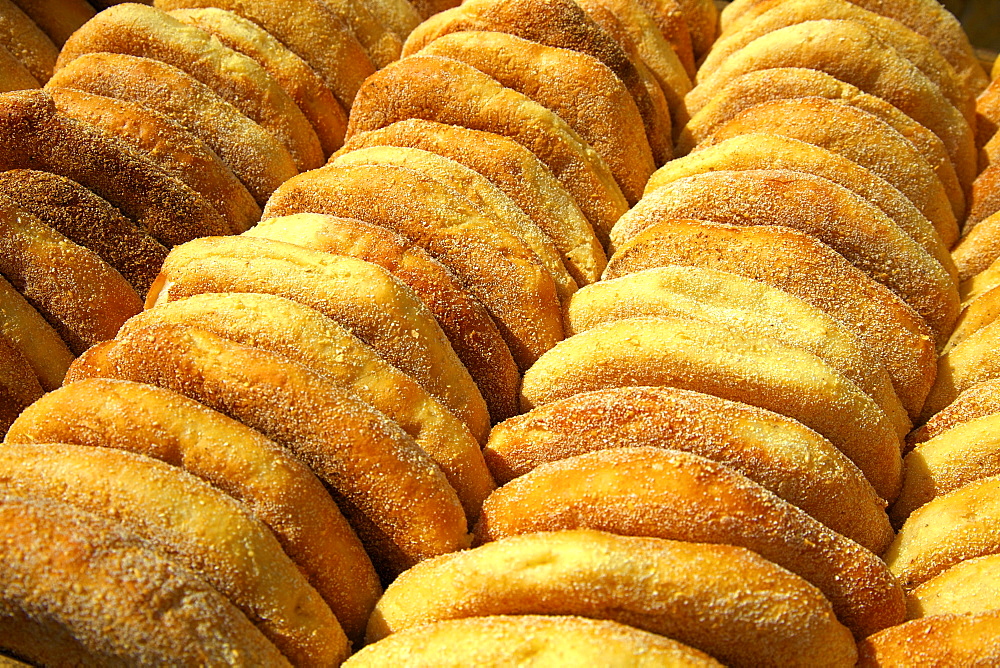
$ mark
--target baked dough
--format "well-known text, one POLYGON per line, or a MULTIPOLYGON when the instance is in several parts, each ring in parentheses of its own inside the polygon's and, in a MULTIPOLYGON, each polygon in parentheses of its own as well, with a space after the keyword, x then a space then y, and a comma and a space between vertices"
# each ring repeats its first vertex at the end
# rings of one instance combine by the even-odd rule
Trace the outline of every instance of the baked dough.
POLYGON ((965 201, 951 198, 930 162, 923 158, 914 145, 879 118, 844 101, 813 97, 773 100, 744 110, 716 129, 709 142, 702 142, 701 148, 736 136, 760 132, 765 127, 768 134, 776 134, 819 146, 855 162, 888 182, 902 193, 931 221, 945 245, 950 246, 958 238, 957 206, 965 201))
POLYGON ((624 447, 659 447, 686 451, 723 463, 801 509, 830 528, 880 555, 895 537, 881 500, 856 466, 824 438, 798 422, 774 412, 696 392, 667 387, 624 387, 582 393, 538 407, 496 426, 483 453, 499 484, 504 484, 535 469, 539 465, 595 451, 624 447))
POLYGON ((524 370, 564 336, 559 302, 554 283, 537 258, 519 239, 479 212, 462 193, 414 170, 392 165, 334 165, 298 176, 282 185, 265 208, 265 217, 308 212, 355 218, 390 229, 423 248, 457 275, 462 285, 484 305, 496 323, 519 367, 524 370))
MULTIPOLYGON (((725 466, 693 454, 660 448, 620 448, 586 454, 542 466, 500 488, 488 499, 476 531, 476 540, 482 542, 535 532, 575 529, 595 529, 626 535, 745 547, 808 581, 824 593, 840 621, 859 639, 904 620, 905 606, 903 591, 885 564, 873 553, 819 523, 807 514, 725 466)), ((390 587, 376 609, 374 620, 393 591, 390 587)), ((690 568, 686 559, 677 565, 690 568)))
POLYGON ((5 496, 0 501, 0 534, 6 547, 0 557, 0 638, 0 646, 38 664, 123 662, 195 666, 210 662, 240 662, 262 666, 290 666, 287 660, 226 597, 193 573, 111 522, 63 503, 5 496))
POLYGON ((72 33, 95 15, 95 9, 85 0, 14 0, 15 4, 41 28, 57 47, 61 47, 72 33))
POLYGON ((939 263, 956 282, 958 277, 958 271, 946 244, 926 217, 900 192, 883 179, 849 159, 820 146, 777 134, 769 134, 766 127, 760 132, 738 135, 710 145, 687 156, 672 161, 653 174, 646 186, 646 193, 651 193, 658 188, 684 177, 718 170, 788 169, 828 179, 853 192, 877 207, 939 263))
POLYGON ((53 390, 61 385, 73 356, 66 344, 33 306, 0 274, 0 336, 4 337, 26 358, 45 392, 53 390))
POLYGON ((142 302, 134 290, 121 275, 91 251, 72 242, 14 204, 13 200, 0 195, 0 271, 52 324, 74 353, 79 354, 91 345, 112 338, 125 320, 142 310, 142 302))
MULTIPOLYGON (((944 188, 956 220, 964 219, 967 205, 965 193, 943 143, 935 134, 886 101, 867 93, 824 72, 798 67, 782 67, 749 72, 733 79, 704 107, 698 112, 682 130, 677 140, 677 153, 681 155, 689 153, 695 145, 709 138, 717 128, 745 109, 773 100, 818 97, 841 101, 877 117, 909 141, 931 166, 944 188)), ((953 225, 950 233, 953 237, 944 239, 947 245, 953 243, 957 231, 953 225)))
POLYGON ((8 337, 0 333, 0 434, 5 434, 18 415, 28 406, 42 396, 43 390, 29 361, 8 337))
POLYGON ((913 512, 908 518, 884 557, 887 564, 905 590, 910 590, 964 560, 1000 552, 1000 524, 997 519, 1000 514, 1000 477, 994 476, 972 482, 954 491, 937 497, 913 512))
POLYGON ((882 212, 859 196, 827 179, 789 170, 763 170, 729 171, 721 170, 683 178, 655 190, 619 220, 611 235, 612 243, 618 246, 663 218, 693 218, 738 225, 779 225, 803 231, 829 246, 854 265, 898 295, 925 319, 935 334, 939 346, 944 346, 958 316, 960 308, 957 287, 941 265, 882 212))
POLYGON ((628 209, 628 203, 603 160, 568 124, 551 111, 462 62, 438 56, 414 55, 388 66, 368 79, 359 93, 350 117, 348 138, 365 131, 374 130, 406 118, 422 118, 500 134, 510 137, 536 154, 550 169, 571 194, 603 240, 619 217, 628 209))
POLYGON ((822 434, 858 466, 881 497, 891 502, 898 494, 901 481, 900 443, 889 420, 877 405, 844 376, 815 356, 772 340, 744 337, 739 332, 720 325, 674 317, 645 317, 627 319, 601 325, 567 339, 545 354, 524 376, 522 384, 522 406, 525 410, 583 392, 622 386, 668 386, 697 391, 771 410, 799 421, 822 434))
POLYGON ((890 665, 913 665, 924 663, 931 665, 984 666, 995 665, 1000 659, 1000 611, 995 610, 971 615, 937 615, 913 621, 888 629, 865 640, 859 644, 859 667, 868 668, 890 665))
POLYGON ((196 240, 174 250, 163 265, 160 276, 147 297, 147 306, 207 292, 259 292, 287 297, 315 309, 346 326, 358 337, 373 347, 382 357, 412 377, 467 425, 478 441, 484 442, 489 429, 488 410, 472 379, 457 357, 432 315, 412 291, 379 266, 350 257, 329 254, 267 239, 247 237, 219 237, 196 240))
POLYGON ((936 497, 958 489, 966 484, 989 476, 1000 475, 1000 441, 997 437, 1000 415, 995 414, 971 420, 955 426, 917 445, 904 459, 904 481, 900 496, 890 511, 890 516, 897 525, 901 524, 912 511, 936 497))
POLYGON ((936 357, 931 331, 924 321, 898 297, 854 267, 826 246, 796 230, 771 226, 738 227, 693 220, 673 219, 655 224, 618 250, 605 271, 605 278, 609 279, 653 267, 674 264, 705 267, 736 273, 786 291, 819 308, 854 331, 880 358, 888 371, 897 394, 912 419, 918 416, 934 381, 936 357))
POLYGON ((49 91, 59 112, 69 117, 97 127, 129 144, 167 172, 175 176, 201 195, 219 213, 226 219, 230 232, 237 233, 246 230, 260 219, 261 209, 247 189, 230 168, 209 146, 179 123, 145 105, 68 88, 50 88, 49 91))
POLYGON ((645 270, 589 286, 574 295, 565 310, 567 334, 573 335, 602 324, 633 317, 668 316, 687 318, 720 325, 737 331, 749 338, 773 339, 783 344, 815 355, 845 376, 872 399, 886 414, 901 440, 913 427, 894 390, 887 373, 879 360, 843 325, 817 308, 785 292, 732 273, 697 267, 683 267, 674 265, 645 270))
MULTIPOLYGON (((414 54, 435 39, 447 33, 472 30, 504 32, 549 46, 575 50, 591 55, 606 64, 626 86, 638 106, 656 163, 660 164, 670 158, 672 151, 669 114, 659 107, 638 68, 642 63, 636 63, 611 34, 597 25, 581 8, 570 0, 518 0, 514 2, 495 3, 490 0, 475 0, 433 16, 412 32, 404 45, 403 56, 414 54)), ((664 93, 656 86, 655 92, 664 93)))
POLYGON ((349 643, 332 612, 285 553, 269 529, 230 496, 179 469, 147 457, 114 449, 62 444, 5 444, 0 450, 0 488, 7 494, 67 503, 86 512, 112 517, 132 532, 151 542, 157 550, 194 571, 233 602, 292 662, 326 664, 342 661, 349 653, 349 643))
POLYGON ((273 531, 280 544, 328 604, 350 639, 361 641, 367 619, 382 591, 377 574, 357 537, 325 489, 306 466, 281 447, 238 422, 171 391, 149 385, 106 379, 89 379, 69 384, 48 394, 23 412, 5 438, 6 443, 62 443, 101 448, 113 448, 145 455, 183 469, 238 499, 273 531))
POLYGON ((510 538, 424 562, 396 579, 380 601, 367 630, 370 642, 425 623, 502 614, 576 615, 617 621, 678 640, 706 652, 731 665, 799 665, 828 659, 832 665, 851 665, 856 651, 850 634, 835 618, 829 604, 814 586, 746 549, 731 546, 698 544, 657 539, 617 536, 599 531, 581 530, 540 533, 510 538))
POLYGON ((516 142, 502 135, 419 119, 406 119, 379 129, 354 135, 345 145, 344 152, 372 146, 406 146, 430 151, 456 161, 483 175, 499 188, 537 224, 553 241, 562 256, 569 272, 580 286, 595 282, 606 265, 606 257, 592 227, 568 192, 533 153, 516 142))
POLYGON ((323 163, 324 155, 315 132, 299 108, 274 78, 254 60, 225 46, 205 31, 185 24, 161 10, 143 5, 128 3, 103 11, 72 35, 61 51, 56 66, 57 71, 82 55, 89 53, 116 53, 149 58, 174 66, 204 84, 277 139, 292 155, 299 170, 314 169, 323 163))
POLYGON ((175 19, 210 33, 227 47, 254 59, 276 80, 295 102, 311 124, 319 139, 325 156, 329 156, 343 144, 347 123, 347 114, 323 80, 307 63, 268 32, 254 23, 232 12, 212 7, 200 9, 181 9, 170 13, 175 19))
POLYGON ((729 80, 749 71, 780 67, 806 67, 824 71, 871 94, 884 99, 936 134, 944 143, 958 175, 960 183, 967 187, 975 177, 977 161, 973 133, 967 121, 934 84, 918 69, 889 46, 882 42, 862 24, 851 21, 825 19, 816 21, 808 21, 776 30, 755 40, 736 53, 708 78, 693 89, 686 99, 690 112, 697 113, 729 80))
POLYGON ((501 32, 466 31, 444 35, 431 42, 418 53, 425 55, 435 55, 461 60, 495 79, 503 86, 520 92, 559 115, 604 159, 629 203, 634 204, 642 195, 643 186, 655 168, 651 149, 644 133, 640 113, 627 89, 608 67, 592 56, 573 50, 550 47, 501 32))
POLYGON ((757 38, 775 30, 807 21, 827 19, 853 21, 864 25, 877 39, 914 65, 941 91, 952 105, 962 113, 968 123, 973 124, 975 116, 974 94, 963 85, 953 68, 927 39, 897 21, 862 8, 846 0, 802 0, 792 5, 771 3, 766 11, 716 42, 699 69, 699 81, 709 77, 727 58, 757 38))
POLYGON ((0 172, 0 195, 17 202, 18 208, 35 216, 44 223, 73 242, 92 251, 122 275, 139 295, 144 295, 152 283, 168 251, 144 230, 137 227, 106 201, 72 180, 46 172, 19 169, 0 172))
POLYGON ((156 6, 162 10, 192 9, 213 7, 233 12, 261 27, 299 56, 320 75, 345 110, 349 111, 359 87, 366 77, 374 73, 376 66, 350 28, 332 14, 328 6, 319 0, 287 0, 279 5, 270 0, 157 0, 156 6))
POLYGON ((1000 378, 978 383, 965 390, 945 408, 935 414, 923 425, 908 437, 908 443, 914 446, 937 436, 952 428, 976 419, 989 416, 995 413, 1000 413, 1000 378))
MULTIPOLYGON (((961 25, 952 13, 935 0, 850 0, 861 7, 899 21, 915 32, 926 37, 952 65, 963 84, 974 95, 979 94, 989 83, 961 25)), ((771 7, 775 3, 758 0, 736 0, 721 13, 721 26, 724 34, 737 30, 743 22, 751 20, 757 15, 771 7)))
POLYGON ((205 85, 175 67, 155 60, 122 54, 90 53, 79 57, 60 69, 47 85, 51 88, 70 88, 93 94, 120 99, 150 107, 180 124, 210 147, 233 171, 261 207, 278 185, 298 173, 293 157, 275 137, 240 112, 205 85))
POLYGON ((433 462, 401 428, 373 408, 322 375, 275 354, 237 344, 197 328, 165 324, 138 330, 103 347, 93 348, 69 369, 68 382, 96 376, 152 384, 181 393, 239 421, 292 451, 326 484, 362 541, 380 574, 389 579, 422 559, 468 546, 467 522, 456 493, 433 462))
POLYGON ((659 635, 607 620, 593 620, 580 617, 549 615, 495 615, 444 621, 400 631, 356 653, 344 664, 345 668, 375 667, 404 664, 413 668, 458 668, 470 665, 515 666, 519 657, 528 657, 537 668, 557 668, 568 665, 661 666, 667 665, 677 668, 718 667, 722 665, 704 653, 659 635))
POLYGON ((166 245, 181 243, 197 236, 228 233, 228 226, 220 214, 202 197, 179 180, 169 175, 129 146, 94 127, 71 118, 58 111, 51 96, 45 90, 11 92, 0 96, 0 171, 15 169, 31 169, 51 172, 75 181, 109 202, 135 223, 166 245))
POLYGON ((13 55, 40 84, 44 84, 52 74, 59 48, 17 4, 11 0, 0 0, 0 45, 13 55))
POLYGON ((463 194, 475 210, 521 241, 540 261, 554 282, 559 299, 564 303, 577 289, 577 284, 568 271, 552 240, 505 195, 483 176, 453 160, 422 149, 386 146, 375 146, 343 152, 330 161, 331 165, 347 166, 358 165, 393 165, 419 172, 463 194))
POLYGON ((423 250, 388 229, 358 220, 306 213, 264 220, 245 235, 290 243, 319 251, 352 256, 381 266, 413 290, 435 317, 459 358, 474 380, 488 406, 492 423, 500 422, 518 412, 519 370, 499 330, 487 311, 459 282, 453 273, 423 250))
POLYGON ((464 424, 413 380, 385 361, 347 330, 314 310, 282 297, 260 294, 216 294, 209 293, 159 305, 130 319, 118 333, 121 337, 144 327, 163 324, 176 324, 201 328, 241 345, 262 349, 283 356, 324 376, 380 411, 406 431, 440 468, 460 497, 471 525, 477 519, 483 501, 495 487, 477 442, 464 424))

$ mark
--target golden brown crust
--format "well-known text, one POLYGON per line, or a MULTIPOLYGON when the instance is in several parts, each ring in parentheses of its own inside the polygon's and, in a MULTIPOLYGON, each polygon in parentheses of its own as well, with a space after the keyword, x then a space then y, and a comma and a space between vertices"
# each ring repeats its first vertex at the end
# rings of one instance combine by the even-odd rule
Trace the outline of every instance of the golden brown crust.
POLYGON ((641 197, 643 185, 654 169, 652 153, 643 131, 639 111, 627 90, 610 69, 595 58, 576 51, 550 47, 501 32, 468 31, 444 35, 425 46, 419 54, 443 56, 463 61, 495 79, 503 86, 517 91, 555 112, 603 157, 630 205, 641 197))
POLYGON ((904 593, 882 561, 871 552, 819 523, 808 515, 729 468, 696 455, 658 448, 621 448, 576 456, 560 462, 546 464, 498 489, 488 500, 476 531, 477 540, 485 541, 533 532, 586 528, 627 535, 732 545, 747 548, 811 582, 829 599, 840 621, 859 639, 903 621, 905 612, 904 593))
POLYGON ((576 50, 595 57, 609 67, 625 85, 634 99, 643 118, 647 137, 658 164, 669 158, 672 152, 669 128, 670 121, 656 105, 634 61, 613 37, 595 23, 579 6, 568 0, 519 0, 515 2, 495 3, 489 0, 474 0, 442 13, 423 23, 409 36, 403 50, 403 55, 408 56, 418 51, 431 41, 450 32, 477 30, 504 32, 549 46, 576 50))
POLYGON ((758 38, 739 51, 705 81, 698 86, 685 98, 692 113, 700 109, 726 82, 746 72, 777 67, 807 67, 824 71, 871 94, 884 99, 936 134, 945 144, 961 183, 966 186, 972 182, 976 169, 976 154, 972 130, 963 116, 917 68, 882 42, 863 25, 852 21, 823 19, 785 27, 758 38))
POLYGON ((936 576, 950 567, 964 560, 1000 552, 1000 521, 1000 503, 1000 477, 994 476, 970 483, 954 491, 937 497, 914 511, 909 517, 883 558, 902 586, 908 590, 936 576))
POLYGON ((61 50, 56 69, 60 69, 81 55, 98 52, 117 53, 149 58, 173 65, 209 87, 216 93, 277 138, 292 155, 299 170, 311 169, 322 165, 324 156, 318 138, 299 108, 280 85, 255 60, 230 49, 206 32, 183 23, 161 10, 143 5, 129 3, 105 10, 74 33, 61 50))
POLYGON ((61 385, 73 356, 66 344, 35 308, 6 280, 0 274, 0 336, 4 337, 24 355, 45 391, 53 390, 61 385))
POLYGON ((789 137, 825 148, 857 163, 884 179, 899 190, 931 221, 945 245, 950 246, 958 236, 958 222, 947 192, 930 163, 921 156, 913 145, 885 122, 843 101, 816 97, 781 99, 763 103, 742 111, 713 132, 710 143, 717 143, 731 137, 758 132, 764 127, 768 133, 789 137))
POLYGON ((248 118, 202 83, 173 66, 155 60, 121 54, 92 53, 81 56, 62 68, 49 82, 49 87, 68 88, 142 104, 150 107, 176 121, 208 145, 234 172, 261 206, 272 192, 281 183, 298 173, 292 156, 275 137, 248 118))
POLYGON ((704 653, 662 636, 606 620, 592 620, 581 617, 550 615, 496 615, 444 621, 407 629, 393 634, 355 654, 344 664, 345 668, 371 667, 405 664, 414 668, 458 668, 469 665, 507 666, 517 661, 516 657, 528 657, 537 666, 620 664, 640 667, 668 665, 677 668, 718 667, 722 665, 704 653))
MULTIPOLYGON (((959 270, 959 279, 965 280, 987 269, 1000 255, 1000 208, 998 211, 982 219, 964 235, 952 251, 955 263, 959 270)), ((996 205, 1000 207, 1000 201, 996 205)))
POLYGON ((494 424, 518 413, 517 395, 520 383, 520 373, 511 353, 495 324, 484 307, 462 286, 452 272, 421 248, 410 243, 403 237, 385 228, 358 220, 341 218, 319 214, 295 214, 291 216, 264 220, 245 236, 268 238, 294 244, 320 251, 351 256, 383 267, 413 290, 434 316, 483 395, 494 424))
POLYGON ((21 91, 0 96, 0 169, 32 169, 54 173, 74 180, 109 202, 131 220, 167 245, 181 243, 197 236, 226 233, 229 229, 223 218, 201 196, 177 179, 169 175, 129 146, 93 127, 58 112, 51 96, 46 91, 21 91))
POLYGON ((997 598, 997 591, 992 585, 1000 574, 1000 554, 994 554, 962 561, 910 591, 907 597, 908 620, 945 614, 962 614, 987 612, 1000 609, 997 598))
MULTIPOLYGON (((841 81, 824 72, 798 67, 783 67, 749 72, 733 79, 684 127, 677 140, 678 154, 687 154, 697 144, 709 137, 721 125, 743 110, 771 100, 810 97, 822 97, 833 100, 840 100, 879 118, 912 143, 919 153, 931 166, 942 183, 956 219, 964 219, 967 205, 965 194, 943 143, 936 135, 884 100, 864 92, 852 85, 841 81)), ((952 226, 949 237, 944 236, 945 230, 940 231, 947 246, 953 243, 957 230, 952 226)))
POLYGON ((7 49, 27 70, 40 84, 44 84, 52 74, 59 48, 52 41, 21 8, 11 0, 0 0, 0 45, 7 49))
POLYGON ((907 440, 911 444, 921 443, 937 436, 952 428, 973 420, 1000 412, 1000 378, 981 382, 973 385, 964 391, 946 407, 934 415, 922 426, 913 432, 907 440))
POLYGON ((560 342, 525 373, 522 384, 522 407, 528 409, 586 391, 627 386, 668 386, 697 391, 771 410, 799 421, 821 433, 857 465, 881 497, 889 501, 896 499, 901 481, 900 443, 887 417, 872 400, 845 377, 816 356, 768 339, 752 339, 720 325, 681 318, 648 317, 627 319, 599 326, 560 342))
POLYGON ((30 73, 10 52, 7 48, 0 44, 0 93, 19 90, 39 88, 40 84, 30 73))
MULTIPOLYGON (((579 4, 599 25, 612 34, 636 65, 641 77, 646 80, 654 106, 661 93, 669 108, 671 119, 671 133, 675 132, 672 125, 686 121, 686 114, 683 108, 683 96, 690 90, 695 71, 689 45, 684 43, 685 39, 676 32, 671 35, 679 38, 676 43, 669 43, 654 21, 647 9, 640 0, 580 0, 579 4), (649 85, 650 77, 655 85, 649 85), (615 26, 608 25, 613 21, 615 26)), ((658 164, 662 164, 664 158, 672 155, 664 156, 665 148, 658 148, 658 164)))
POLYGON ((57 47, 61 47, 72 33, 95 15, 95 9, 85 0, 14 0, 15 4, 41 28, 57 47))
POLYGON ((819 146, 776 134, 768 134, 766 127, 759 132, 735 136, 668 163, 652 176, 646 186, 647 193, 683 177, 719 170, 784 169, 806 173, 828 179, 849 190, 876 206, 939 263, 953 279, 957 281, 958 272, 948 248, 928 219, 919 212, 909 199, 883 179, 849 159, 819 146))
POLYGON ((44 664, 77 663, 174 663, 187 666, 221 663, 268 666, 291 665, 233 604, 189 570, 177 564, 121 528, 104 519, 60 502, 7 497, 0 501, 0 534, 6 547, 2 554, 0 616, 0 645, 33 662, 44 664))
POLYGON ((325 489, 304 464, 258 433, 181 395, 153 386, 105 379, 93 379, 72 383, 48 394, 22 414, 6 436, 5 443, 61 443, 114 448, 148 456, 181 468, 219 488, 239 500, 272 529, 284 549, 309 578, 311 584, 323 596, 352 640, 360 640, 367 618, 381 592, 377 576, 363 548, 325 489))
POLYGON ((764 12, 716 42, 699 69, 699 80, 706 78, 728 57, 758 37, 781 28, 811 20, 829 19, 854 21, 863 25, 880 41, 917 67, 945 96, 970 124, 974 122, 975 104, 973 93, 964 87, 953 68, 927 39, 895 20, 864 9, 846 0, 802 0, 792 5, 770 2, 764 12))
POLYGON ((43 390, 29 361, 13 342, 0 331, 0 435, 5 434, 20 413, 33 402, 42 396, 43 390))
POLYGON ((877 208, 850 191, 826 179, 788 170, 764 170, 728 171, 722 170, 683 178, 653 191, 619 221, 612 233, 612 242, 618 246, 663 218, 693 218, 728 224, 749 225, 779 225, 803 231, 829 246, 858 268, 899 295, 924 318, 935 333, 939 346, 944 345, 959 314, 959 300, 956 286, 942 266, 877 208))
POLYGON ((667 316, 687 318, 720 325, 737 331, 749 338, 773 339, 783 344, 815 355, 841 373, 879 405, 902 440, 913 427, 892 386, 888 375, 880 360, 849 330, 819 309, 783 291, 732 273, 697 267, 666 266, 654 268, 598 283, 576 293, 564 311, 567 333, 573 335, 601 324, 632 317, 667 316))
POLYGON ((158 0, 157 6, 163 10, 188 9, 213 7, 234 12, 260 26, 308 63, 324 80, 345 110, 349 111, 355 96, 363 80, 375 71, 375 66, 354 34, 318 0, 293 0, 277 5, 270 0, 158 0))
POLYGON ((913 665, 968 666, 984 666, 995 665, 1000 659, 1000 610, 971 615, 938 615, 908 622, 875 635, 859 643, 859 667, 870 668, 880 666, 913 665))
POLYGON ((353 55, 348 45, 342 45, 349 36, 362 47, 367 61, 380 69, 399 57, 403 39, 395 34, 370 11, 369 4, 358 0, 295 0, 292 5, 285 5, 280 8, 264 6, 268 1, 257 2, 253 0, 210 0, 167 0, 155 3, 163 10, 214 6, 235 12, 259 24, 312 63, 313 58, 320 62, 320 71, 333 67, 331 54, 324 58, 316 53, 317 47, 326 48, 325 41, 334 36, 333 43, 342 47, 336 55, 347 57, 353 55), (319 40, 318 44, 307 46, 307 39, 319 40), (340 32, 348 33, 341 37, 340 32))
POLYGON ((413 380, 385 361, 348 331, 316 311, 285 298, 258 294, 216 294, 196 295, 183 300, 161 304, 130 319, 119 332, 119 337, 151 325, 174 324, 198 327, 241 345, 260 349, 280 355, 323 375, 380 411, 406 431, 439 467, 458 494, 471 524, 477 519, 483 501, 495 487, 477 442, 464 424, 413 380))
POLYGON ((95 343, 113 338, 119 327, 126 319, 142 310, 142 302, 134 290, 121 275, 91 251, 72 242, 5 197, 0 197, 0 272, 49 320, 76 355, 95 343))
POLYGON ((433 152, 456 161, 485 176, 509 197, 553 240, 573 278, 582 286, 597 281, 606 264, 606 258, 590 224, 570 195, 549 170, 533 153, 516 142, 502 135, 419 119, 406 119, 379 129, 354 135, 345 145, 344 151, 379 145, 414 147, 433 152))
POLYGON ((936 356, 931 331, 919 316, 894 294, 862 273, 825 245, 795 230, 770 226, 737 227, 699 221, 674 219, 654 225, 621 248, 612 259, 605 273, 605 278, 613 278, 652 267, 673 264, 700 266, 736 273, 786 291, 817 307, 848 326, 883 359, 898 396, 912 418, 917 417, 934 380, 936 356))
POLYGON ((190 327, 166 325, 139 330, 103 348, 99 356, 71 368, 68 379, 77 380, 90 374, 152 384, 178 392, 238 420, 289 449, 326 483, 358 534, 381 575, 391 578, 420 560, 467 546, 466 521, 459 499, 438 468, 402 429, 365 403, 321 375, 273 353, 240 346, 208 332, 190 327))
POLYGON ((425 562, 398 578, 387 590, 369 624, 369 641, 427 622, 502 614, 577 615, 617 621, 673 638, 712 654, 732 665, 800 665, 801 657, 850 665, 856 652, 848 631, 837 622, 827 602, 812 585, 747 550, 730 546, 696 544, 651 538, 622 537, 594 530, 548 532, 515 537, 425 562))
POLYGON ((302 303, 345 325, 357 336, 377 350, 380 355, 412 377, 468 425, 477 440, 484 442, 489 429, 488 410, 473 381, 457 357, 432 315, 412 291, 379 266, 350 257, 333 255, 267 239, 247 237, 218 237, 196 240, 174 250, 164 263, 159 279, 147 298, 148 306, 206 292, 259 292, 283 296, 302 303))
POLYGON ((985 146, 995 134, 1000 126, 1000 83, 995 79, 990 85, 976 100, 976 137, 978 146, 985 146))
POLYGON ((900 496, 889 512, 895 525, 900 525, 912 511, 936 497, 955 490, 969 483, 989 476, 1000 475, 1000 441, 997 437, 1000 416, 990 415, 960 424, 916 446, 904 459, 904 481, 900 496))
POLYGON ((495 427, 483 452, 498 482, 503 485, 543 464, 590 452, 621 447, 660 447, 686 451, 726 464, 833 529, 880 555, 894 536, 881 500, 855 465, 825 439, 798 422, 767 410, 695 392, 666 387, 630 387, 586 392, 541 406, 495 427))
POLYGON ((68 503, 87 512, 109 516, 155 545, 157 549, 191 569, 226 596, 293 662, 321 664, 343 660, 349 652, 349 644, 332 612, 284 552, 269 529, 233 498, 179 469, 146 457, 114 449, 60 444, 5 444, 0 451, 0 474, 5 493, 68 503))
MULTIPOLYGON (((989 82, 973 51, 965 32, 955 16, 935 0, 850 0, 855 4, 865 9, 899 21, 915 32, 927 38, 951 64, 965 87, 974 95, 979 94, 989 82)), ((751 20, 768 6, 760 0, 737 0, 722 12, 722 26, 724 34, 737 29, 742 22, 751 20)))
POLYGON ((145 105, 68 88, 49 88, 57 110, 69 117, 94 126, 124 141, 169 173, 175 176, 201 195, 226 219, 232 232, 238 233, 247 229, 260 219, 261 210, 249 192, 232 171, 207 144, 177 122, 145 105))
POLYGON ((1000 263, 996 259, 987 269, 967 279, 960 284, 959 288, 961 297, 964 303, 968 303, 992 289, 1000 285, 1000 263))
POLYGON ((210 33, 228 47, 254 59, 271 75, 292 98, 309 121, 318 136, 325 156, 328 156, 342 146, 347 125, 347 114, 319 75, 299 56, 282 44, 268 32, 251 21, 232 12, 212 7, 201 9, 175 10, 170 15, 182 22, 210 33))
POLYGON ((352 166, 330 166, 300 175, 282 185, 265 208, 265 217, 308 212, 355 218, 391 229, 420 246, 453 271, 462 283, 489 311, 520 368, 524 369, 563 337, 562 319, 554 283, 535 256, 521 241, 475 210, 461 193, 413 170, 390 165, 356 165, 352 166))
POLYGON ((922 416, 925 420, 950 404, 965 390, 980 382, 1000 377, 1000 350, 996 346, 996 342, 1000 336, 1000 321, 995 320, 979 329, 939 358, 937 377, 924 406, 922 416))
POLYGON ((943 355, 948 353, 978 331, 994 322, 1000 314, 1000 290, 996 286, 991 288, 964 303, 962 312, 950 339, 942 351, 943 355))
POLYGON ((341 166, 366 165, 391 165, 413 170, 463 194, 474 210, 519 240, 535 255, 552 279, 561 302, 568 300, 579 286, 569 273, 551 238, 547 235, 501 191, 483 176, 455 161, 432 152, 407 147, 375 146, 340 153, 329 164, 341 166))
MULTIPOLYGON (((692 44, 696 58, 701 58, 710 48, 719 34, 719 11, 715 3, 710 0, 676 0, 683 12, 690 32, 692 44)), ((653 0, 658 4, 668 4, 659 0, 653 0)))
POLYGON ((571 193, 600 236, 609 232, 614 223, 628 208, 628 204, 602 158, 556 114, 462 62, 437 56, 416 55, 408 57, 381 70, 367 80, 359 93, 350 117, 347 137, 409 118, 423 118, 501 134, 510 137, 536 154, 571 193))
POLYGON ((972 185, 969 215, 966 221, 966 231, 1000 210, 1000 163, 994 163, 985 169, 975 180, 972 185))
POLYGON ((20 169, 0 172, 0 194, 16 202, 19 208, 37 217, 44 223, 73 242, 92 251, 116 270, 128 281, 139 295, 144 295, 152 283, 168 251, 146 232, 124 217, 107 202, 74 181, 51 173, 20 169))

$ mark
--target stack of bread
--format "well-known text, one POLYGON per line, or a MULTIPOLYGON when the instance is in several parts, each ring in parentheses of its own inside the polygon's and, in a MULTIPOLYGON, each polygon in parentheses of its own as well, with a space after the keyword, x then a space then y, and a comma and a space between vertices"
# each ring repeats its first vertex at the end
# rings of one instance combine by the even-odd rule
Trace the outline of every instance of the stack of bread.
POLYGON ((296 0, 294 13, 264 0, 163 0, 116 6, 93 17, 67 40, 45 89, 0 95, 7 157, 1 194, 0 305, 0 429, 12 422, 0 452, 0 577, 0 648, 41 665, 76 660, 277 665, 436 665, 648 663, 654 665, 852 665, 885 665, 897 656, 996 659, 992 485, 997 373, 991 371, 992 281, 991 197, 989 125, 997 115, 987 78, 956 22, 933 0, 736 0, 719 16, 710 0, 468 0, 463 4, 393 0, 296 0), (94 268, 106 266, 132 292, 114 314, 94 268))
POLYGON ((902 528, 884 558, 907 592, 907 622, 871 637, 860 646, 863 657, 872 663, 902 665, 931 660, 959 665, 996 662, 1000 656, 1000 606, 994 585, 1000 549, 996 528, 1000 517, 993 506, 1000 479, 1000 394, 1000 368, 996 351, 1000 339, 996 327, 997 301, 995 261, 1000 254, 995 229, 1000 219, 1000 186, 995 181, 998 84, 996 79, 977 101, 977 138, 982 172, 973 185, 970 208, 962 239, 953 251, 961 276, 962 313, 939 359, 936 382, 923 409, 923 425, 908 437, 902 492, 889 513, 895 525, 902 528))
MULTIPOLYGON (((12 53, 25 65, 0 67, 4 77, 29 69, 32 77, 0 82, 1 90, 15 90, 0 97, 0 242, 4 251, 0 260, 0 335, 5 352, 0 409, 0 434, 27 404, 59 385, 72 358, 94 344, 110 339, 129 316, 136 314, 170 247, 196 238, 244 232, 260 220, 262 206, 276 187, 302 170, 318 167, 343 144, 348 109, 363 79, 399 55, 403 39, 419 21, 418 9, 407 2, 325 4, 303 0, 295 12, 282 11, 269 2, 219 3, 174 3, 169 12, 142 4, 119 4, 97 15, 85 2, 2 1, 0 10, 0 60, 12 53)), ((422 7, 427 14, 448 5, 422 7)))

